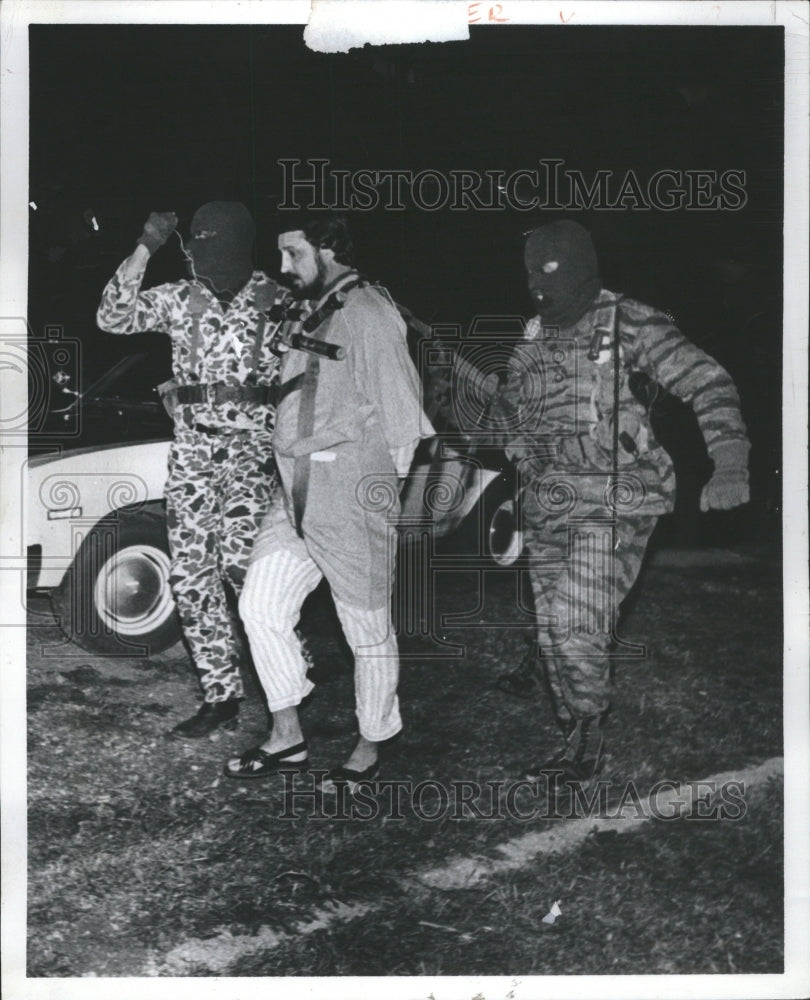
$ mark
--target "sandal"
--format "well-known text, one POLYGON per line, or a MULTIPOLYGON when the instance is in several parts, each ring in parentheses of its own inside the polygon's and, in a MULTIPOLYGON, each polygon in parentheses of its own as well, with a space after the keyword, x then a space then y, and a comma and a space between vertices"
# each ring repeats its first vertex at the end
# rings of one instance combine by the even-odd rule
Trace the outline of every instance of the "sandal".
POLYGON ((336 795, 338 785, 346 785, 350 796, 354 796, 358 784, 370 782, 379 775, 379 760, 374 762, 362 771, 356 770, 342 766, 336 767, 329 771, 321 784, 322 791, 336 795))
POLYGON ((297 744, 274 753, 269 753, 261 747, 255 747, 245 752, 241 757, 232 759, 225 764, 223 772, 227 777, 239 779, 257 779, 270 776, 284 769, 291 769, 304 770, 308 763, 308 756, 304 756, 303 759, 294 761, 288 758, 307 751, 307 741, 302 741, 297 744))

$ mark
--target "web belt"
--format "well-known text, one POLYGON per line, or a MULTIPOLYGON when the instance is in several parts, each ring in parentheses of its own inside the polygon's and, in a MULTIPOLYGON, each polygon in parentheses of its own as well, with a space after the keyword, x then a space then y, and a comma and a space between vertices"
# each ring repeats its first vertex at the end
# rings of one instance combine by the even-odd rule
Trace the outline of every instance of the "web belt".
POLYGON ((189 385, 177 385, 168 389, 167 395, 174 397, 173 401, 178 405, 201 404, 216 405, 231 403, 244 403, 277 406, 288 393, 299 387, 299 381, 297 377, 281 385, 265 386, 219 383, 205 383, 189 385))

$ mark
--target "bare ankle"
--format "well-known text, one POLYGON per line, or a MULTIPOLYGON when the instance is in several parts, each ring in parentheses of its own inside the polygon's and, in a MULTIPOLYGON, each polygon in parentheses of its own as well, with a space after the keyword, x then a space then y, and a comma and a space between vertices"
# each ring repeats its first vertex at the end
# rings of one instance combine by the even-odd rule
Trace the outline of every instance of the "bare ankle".
POLYGON ((276 752, 303 741, 303 735, 298 716, 297 706, 293 706, 272 713, 273 724, 271 732, 264 747, 271 752, 276 752))

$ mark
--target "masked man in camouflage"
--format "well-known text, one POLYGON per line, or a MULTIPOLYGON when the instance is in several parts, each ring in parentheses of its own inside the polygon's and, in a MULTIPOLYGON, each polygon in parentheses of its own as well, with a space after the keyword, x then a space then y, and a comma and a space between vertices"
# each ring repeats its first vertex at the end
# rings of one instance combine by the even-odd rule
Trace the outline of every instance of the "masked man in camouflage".
POLYGON ((287 293, 251 265, 255 223, 243 204, 219 201, 203 205, 193 216, 186 252, 191 279, 140 290, 149 259, 170 237, 179 221, 174 213, 151 213, 133 254, 123 262, 103 292, 97 318, 99 328, 117 335, 159 330, 172 338, 173 379, 164 398, 174 411, 174 440, 170 453, 166 499, 171 562, 171 583, 183 628, 205 694, 198 713, 173 728, 172 736, 199 739, 218 727, 235 728, 243 689, 225 585, 240 593, 253 540, 279 489, 272 449, 275 410, 272 404, 278 372, 278 356, 271 348, 273 331, 268 312, 287 293))
POLYGON ((538 310, 511 358, 511 372, 492 409, 499 439, 522 476, 522 511, 542 661, 563 739, 559 753, 527 771, 529 777, 562 771, 561 781, 587 781, 598 771, 603 748, 602 723, 611 697, 610 658, 619 606, 637 577, 648 540, 660 515, 674 509, 675 479, 671 459, 653 437, 647 408, 633 393, 639 373, 692 406, 715 469, 701 496, 701 509, 729 509, 748 501, 748 442, 735 386, 724 368, 684 338, 665 314, 602 288, 596 255, 589 233, 575 221, 557 221, 534 230, 527 239, 524 254, 529 290, 538 310))

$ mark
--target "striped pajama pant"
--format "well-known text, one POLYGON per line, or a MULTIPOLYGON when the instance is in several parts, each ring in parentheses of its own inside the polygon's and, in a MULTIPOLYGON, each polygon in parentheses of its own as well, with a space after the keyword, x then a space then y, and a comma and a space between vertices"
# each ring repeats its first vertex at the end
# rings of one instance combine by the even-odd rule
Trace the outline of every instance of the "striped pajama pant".
MULTIPOLYGON (((304 600, 322 579, 323 573, 309 554, 303 541, 297 537, 291 527, 277 546, 265 546, 249 567, 239 605, 240 614, 249 639, 255 666, 271 712, 298 705, 313 688, 295 631, 304 600)), ((397 640, 391 628, 389 600, 382 608, 370 610, 352 606, 333 595, 335 607, 345 635, 354 656, 355 702, 360 734, 370 741, 379 742, 396 735, 402 727, 397 696, 399 666, 397 640)))

